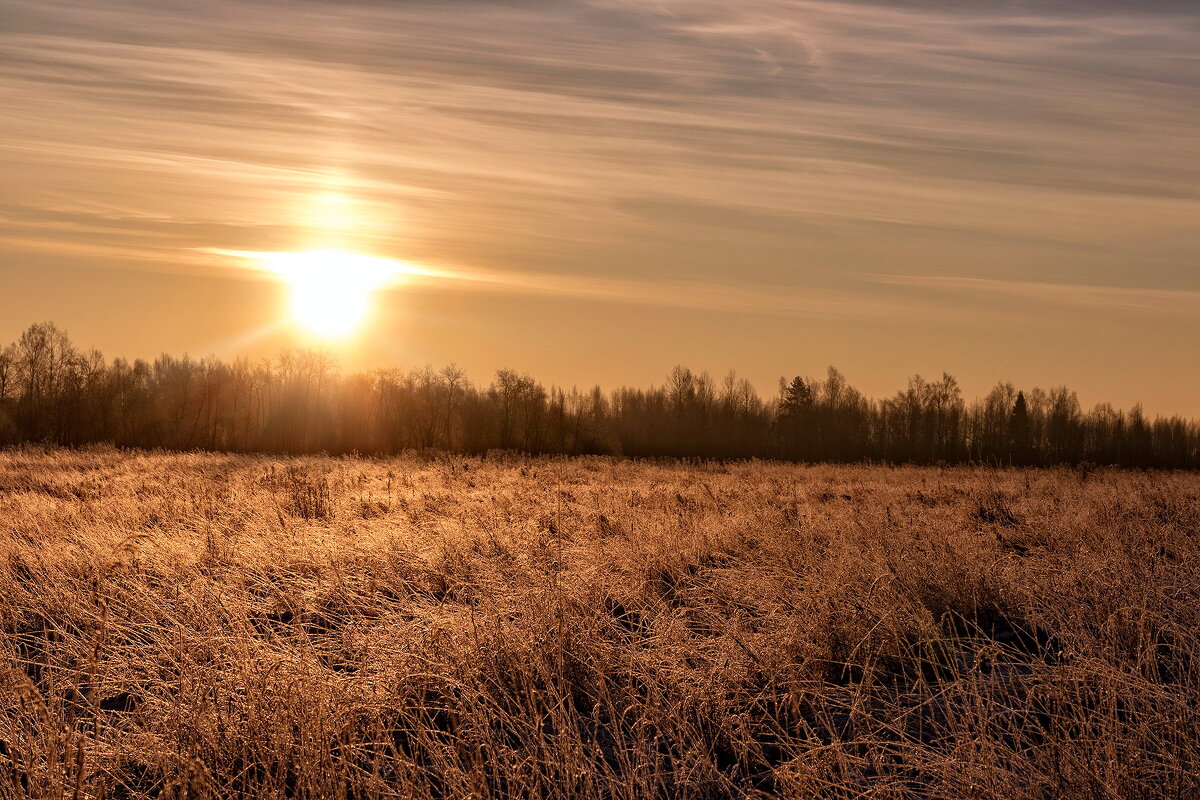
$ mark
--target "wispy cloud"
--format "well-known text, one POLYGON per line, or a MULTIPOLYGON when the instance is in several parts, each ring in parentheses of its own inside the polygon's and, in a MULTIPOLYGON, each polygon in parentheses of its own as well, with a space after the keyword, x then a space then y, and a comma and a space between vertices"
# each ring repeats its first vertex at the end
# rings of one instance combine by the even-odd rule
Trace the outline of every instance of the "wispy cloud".
MULTIPOLYGON (((502 270, 483 267, 439 266, 371 257, 372 268, 387 275, 377 282, 381 289, 510 294, 707 311, 796 315, 819 319, 894 315, 895 305, 880 298, 870 300, 857 293, 843 290, 819 289, 797 294, 788 287, 689 280, 632 279, 502 270)), ((278 267, 299 256, 307 266, 314 263, 313 254, 202 249, 194 263, 214 269, 233 269, 242 277, 274 281, 287 280, 278 267)), ((329 254, 329 270, 340 269, 338 254, 329 254)))
POLYGON ((488 237, 487 223, 524 226, 533 235, 550 235, 561 217, 584 212, 618 223, 611 207, 631 198, 683 199, 794 215, 839 215, 874 233, 877 220, 954 227, 969 219, 1015 235, 1084 240, 1107 220, 1151 201, 1164 205, 1165 220, 1143 213, 1142 224, 1169 225, 1200 198, 1195 135, 1200 67, 1193 55, 1195 17, 1169 18, 1107 3, 1102 14, 1067 13, 1065 4, 975 5, 765 2, 368 3, 248 4, 224 0, 197 6, 70 3, 10 3, 7 14, 15 21, 0 38, 0 67, 15 114, 5 124, 5 146, 13 160, 71 165, 75 177, 55 176, 60 191, 94 195, 99 174, 115 177, 128 205, 145 207, 147 192, 172 180, 172 217, 285 216, 294 193, 319 190, 334 166, 385 220, 389 204, 405 204, 426 226, 420 231, 392 231, 398 247, 410 238, 488 237), (1067 197, 1086 198, 1071 219, 1047 220, 1044 212, 1067 197))
POLYGON ((1180 314, 1200 316, 1200 291, 1177 289, 1088 285, 1006 280, 951 276, 877 275, 868 278, 873 282, 912 289, 969 295, 987 299, 1011 299, 1034 305, 1068 307, 1105 312, 1130 312, 1144 314, 1180 314))

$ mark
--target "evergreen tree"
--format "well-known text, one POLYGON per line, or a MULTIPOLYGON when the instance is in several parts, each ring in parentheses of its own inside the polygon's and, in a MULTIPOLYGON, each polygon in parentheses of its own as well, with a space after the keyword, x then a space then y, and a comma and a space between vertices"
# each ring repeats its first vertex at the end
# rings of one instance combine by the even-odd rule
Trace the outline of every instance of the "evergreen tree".
POLYGON ((1010 446, 1010 457, 1016 464, 1027 464, 1031 458, 1031 435, 1029 413, 1026 399, 1023 392, 1019 391, 1010 416, 1009 426, 1010 446))
POLYGON ((797 376, 789 384, 780 379, 781 396, 777 420, 782 454, 785 458, 802 459, 812 454, 813 445, 814 421, 816 394, 812 386, 801 377, 797 376))

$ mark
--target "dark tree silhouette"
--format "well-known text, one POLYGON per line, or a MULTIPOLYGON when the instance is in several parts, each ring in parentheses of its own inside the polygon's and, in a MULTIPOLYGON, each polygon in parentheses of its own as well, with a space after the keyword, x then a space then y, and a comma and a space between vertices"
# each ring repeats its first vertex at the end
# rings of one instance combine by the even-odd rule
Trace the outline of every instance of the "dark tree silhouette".
POLYGON ((382 370, 345 376, 328 353, 289 350, 273 360, 256 363, 163 355, 153 361, 105 360, 97 351, 80 352, 54 324, 40 322, 0 351, 0 445, 36 441, 70 446, 101 442, 130 447, 274 452, 387 453, 419 448, 482 454, 494 449, 544 453, 608 453, 642 457, 741 458, 846 461, 869 459, 921 463, 977 461, 1034 465, 1087 462, 1144 467, 1200 468, 1200 423, 1176 417, 1149 419, 1139 405, 1126 412, 1103 403, 1084 413, 1075 394, 1064 387, 1025 391, 1003 382, 969 405, 952 375, 931 382, 914 375, 903 390, 881 401, 868 400, 831 366, 822 380, 800 376, 780 381, 778 397, 764 402, 749 383, 730 371, 718 386, 708 374, 676 366, 661 387, 586 391, 544 386, 529 375, 501 369, 488 386, 476 386, 457 367, 382 370))
POLYGON ((1023 393, 1019 391, 1011 413, 1009 424, 1009 439, 1010 455, 1013 461, 1018 464, 1025 464, 1029 462, 1032 446, 1030 419, 1027 402, 1023 393))
POLYGON ((784 379, 780 379, 780 398, 777 416, 777 428, 783 457, 793 459, 804 459, 811 456, 814 443, 816 394, 812 386, 802 377, 796 375, 790 383, 785 383, 784 379))

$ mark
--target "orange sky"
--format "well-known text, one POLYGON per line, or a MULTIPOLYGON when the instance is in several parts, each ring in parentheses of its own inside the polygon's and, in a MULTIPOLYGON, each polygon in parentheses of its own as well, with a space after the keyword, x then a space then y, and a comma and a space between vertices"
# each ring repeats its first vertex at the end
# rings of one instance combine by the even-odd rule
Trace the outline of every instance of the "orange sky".
POLYGON ((173 353, 264 356, 305 338, 286 323, 286 288, 227 252, 334 248, 410 262, 426 272, 376 295, 373 313, 353 339, 335 345, 348 368, 457 363, 478 381, 507 366, 565 385, 654 384, 677 362, 720 375, 733 367, 767 393, 781 374, 818 374, 832 362, 869 395, 891 394, 912 373, 957 375, 971 397, 1003 378, 1025 387, 1067 383, 1088 403, 1145 404, 1150 412, 1200 416, 1200 15, 1195 3, 1040 0, 1006 3, 581 0, 137 3, 0 0, 0 342, 13 340, 30 322, 53 319, 81 344, 131 358, 173 353))

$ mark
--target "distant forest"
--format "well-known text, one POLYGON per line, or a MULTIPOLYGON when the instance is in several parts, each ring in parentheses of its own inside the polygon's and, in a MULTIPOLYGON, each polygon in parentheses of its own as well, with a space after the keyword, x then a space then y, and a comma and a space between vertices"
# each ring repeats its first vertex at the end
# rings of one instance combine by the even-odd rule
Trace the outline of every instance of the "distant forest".
POLYGON ((660 387, 578 391, 543 385, 528 375, 501 369, 488 386, 473 384, 456 366, 341 374, 329 353, 290 351, 269 362, 162 356, 153 361, 106 360, 99 352, 79 350, 53 323, 35 324, 0 352, 0 444, 40 442, 71 446, 103 442, 123 447, 293 453, 385 454, 417 448, 479 454, 494 450, 551 453, 730 459, 755 457, 804 461, 975 462, 1021 465, 1081 464, 1200 468, 1200 422, 1175 417, 1147 419, 1140 406, 1120 411, 1105 403, 1084 412, 1074 392, 1064 387, 1020 391, 1010 383, 998 383, 984 398, 967 403, 953 376, 930 381, 914 375, 906 387, 886 399, 865 398, 832 366, 823 378, 781 378, 778 396, 763 399, 748 382, 731 373, 721 380, 677 366, 660 387))

